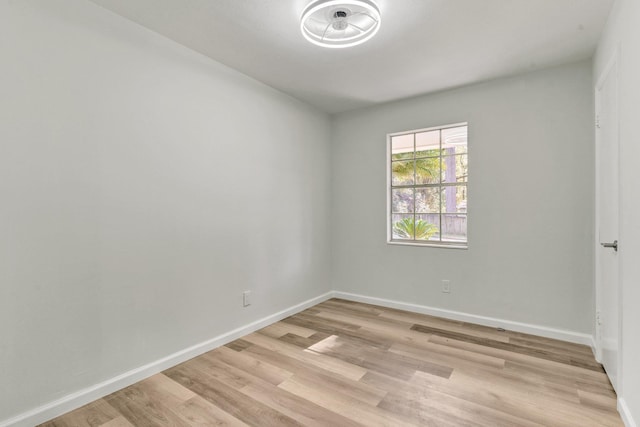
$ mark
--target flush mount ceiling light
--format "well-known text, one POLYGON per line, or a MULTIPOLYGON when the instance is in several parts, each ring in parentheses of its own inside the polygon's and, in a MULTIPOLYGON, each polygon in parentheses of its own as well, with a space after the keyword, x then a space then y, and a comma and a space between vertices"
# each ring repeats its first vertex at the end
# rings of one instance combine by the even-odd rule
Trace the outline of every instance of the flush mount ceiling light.
POLYGON ((301 18, 301 31, 304 37, 310 42, 323 47, 334 48, 344 48, 358 45, 372 38, 380 28, 380 13, 376 4, 370 0, 315 0, 310 3, 304 11, 301 18))

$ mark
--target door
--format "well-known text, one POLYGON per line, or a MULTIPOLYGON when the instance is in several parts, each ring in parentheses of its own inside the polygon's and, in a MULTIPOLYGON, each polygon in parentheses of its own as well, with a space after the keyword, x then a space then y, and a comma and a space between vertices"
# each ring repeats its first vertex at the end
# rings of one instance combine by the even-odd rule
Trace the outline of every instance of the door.
POLYGON ((597 352, 614 388, 618 391, 620 374, 620 326, 621 312, 619 284, 619 258, 617 245, 619 226, 619 135, 618 112, 618 62, 616 54, 600 78, 596 87, 596 237, 596 268, 597 352))

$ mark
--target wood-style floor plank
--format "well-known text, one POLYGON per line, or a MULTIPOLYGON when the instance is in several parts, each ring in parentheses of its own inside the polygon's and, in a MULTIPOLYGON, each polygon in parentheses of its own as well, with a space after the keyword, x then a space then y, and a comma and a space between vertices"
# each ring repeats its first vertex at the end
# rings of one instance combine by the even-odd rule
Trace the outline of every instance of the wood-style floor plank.
POLYGON ((120 413, 105 401, 100 399, 67 414, 63 417, 58 418, 43 424, 44 427, 92 427, 103 426, 112 421, 120 417, 120 413))
POLYGON ((243 388, 242 392, 247 395, 296 420, 306 426, 323 426, 330 425, 337 426, 354 427, 361 425, 333 411, 320 406, 282 388, 268 384, 264 384, 254 383, 243 388))
POLYGON ((251 425, 274 426, 272 427, 300 426, 301 424, 289 417, 257 401, 210 375, 206 374, 187 363, 168 370, 167 376, 198 394, 211 403, 245 423, 251 425))
POLYGON ((118 417, 106 423, 100 425, 103 427, 133 427, 133 423, 132 425, 125 417, 121 416, 118 417))
MULTIPOLYGON (((455 421, 455 425, 472 425, 523 426, 532 427, 540 425, 510 414, 447 394, 437 388, 428 388, 409 382, 405 382, 376 373, 369 373, 362 379, 367 383, 394 390, 383 401, 379 406, 396 411, 401 411, 407 414, 412 413, 414 417, 427 424, 433 418, 431 414, 435 412, 440 413, 439 418, 455 421)), ((438 425, 443 424, 438 420, 438 425)))
POLYGON ((436 426, 440 427, 487 426, 623 426, 616 409, 616 396, 603 369, 594 359, 589 347, 510 331, 350 301, 332 299, 225 345, 41 425, 48 427, 227 426, 328 426, 333 427, 382 426, 436 426))
POLYGON ((182 404, 175 409, 176 414, 190 426, 217 426, 246 427, 248 425, 199 396, 195 396, 182 404))
POLYGON ((273 385, 277 385, 293 375, 293 373, 258 358, 252 356, 247 352, 236 352, 223 346, 209 353, 222 362, 244 371, 273 385))

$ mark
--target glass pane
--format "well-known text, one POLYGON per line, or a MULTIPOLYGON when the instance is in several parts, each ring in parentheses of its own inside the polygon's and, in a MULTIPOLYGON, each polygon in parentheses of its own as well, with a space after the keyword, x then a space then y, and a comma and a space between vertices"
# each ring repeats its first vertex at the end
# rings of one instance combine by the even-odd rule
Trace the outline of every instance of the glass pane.
POLYGON ((440 215, 436 213, 431 214, 422 214, 416 215, 416 240, 440 241, 440 229, 439 225, 440 219, 440 215))
POLYGON ((467 185, 458 185, 456 186, 448 186, 443 188, 442 200, 443 213, 467 213, 467 185))
POLYGON ((415 207, 417 213, 440 213, 440 187, 436 187, 434 188, 422 188, 416 189, 415 198, 415 207))
POLYGON ((455 242, 463 243, 467 241, 467 214, 444 214, 442 217, 442 241, 455 242))
POLYGON ((468 140, 467 129, 467 125, 458 127, 445 129, 442 130, 442 148, 450 148, 461 147, 462 152, 466 152, 467 140, 468 140))
POLYGON ((410 185, 414 184, 414 161, 412 160, 410 161, 402 161, 392 162, 392 185, 410 185))
POLYGON ((463 183, 467 182, 468 176, 468 169, 467 154, 460 155, 446 156, 442 158, 442 183, 463 183))
POLYGON ((414 213, 414 190, 410 188, 405 189, 396 189, 392 190, 392 213, 414 213))
POLYGON ((454 155, 456 154, 456 148, 454 147, 446 147, 448 148, 443 148, 442 151, 443 156, 454 155))
MULTIPOLYGON (((442 183, 452 183, 456 182, 456 156, 447 156, 442 158, 442 183)), ((444 151, 453 151, 453 149, 447 149, 444 151)))
POLYGON ((423 132, 415 134, 416 138, 416 157, 439 156, 440 154, 440 133, 439 129, 434 131, 423 132))
POLYGON ((437 158, 430 158, 418 159, 414 162, 416 162, 416 184, 438 184, 440 179, 440 158, 436 157, 437 158))
POLYGON ((414 236, 414 219, 413 215, 401 214, 392 214, 392 239, 398 239, 413 240, 414 236))
POLYGON ((455 146, 455 154, 467 154, 468 152, 467 146, 465 145, 457 145, 459 146, 455 146))
POLYGON ((468 182, 468 156, 465 154, 463 155, 456 156, 456 178, 457 182, 468 182))
POLYGON ((396 160, 407 159, 413 158, 414 152, 414 134, 410 134, 406 135, 403 135, 391 137, 391 146, 392 160, 396 160))

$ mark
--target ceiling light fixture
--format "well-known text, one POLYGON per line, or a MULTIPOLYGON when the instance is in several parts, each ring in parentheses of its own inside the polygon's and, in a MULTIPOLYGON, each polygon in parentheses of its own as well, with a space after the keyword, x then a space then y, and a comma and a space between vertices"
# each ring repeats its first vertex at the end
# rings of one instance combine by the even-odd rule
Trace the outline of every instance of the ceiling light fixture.
POLYGON ((301 18, 301 32, 308 41, 319 46, 330 48, 344 48, 358 45, 372 38, 379 30, 381 21, 380 12, 376 4, 370 0, 315 0, 310 3, 304 11, 301 18))

